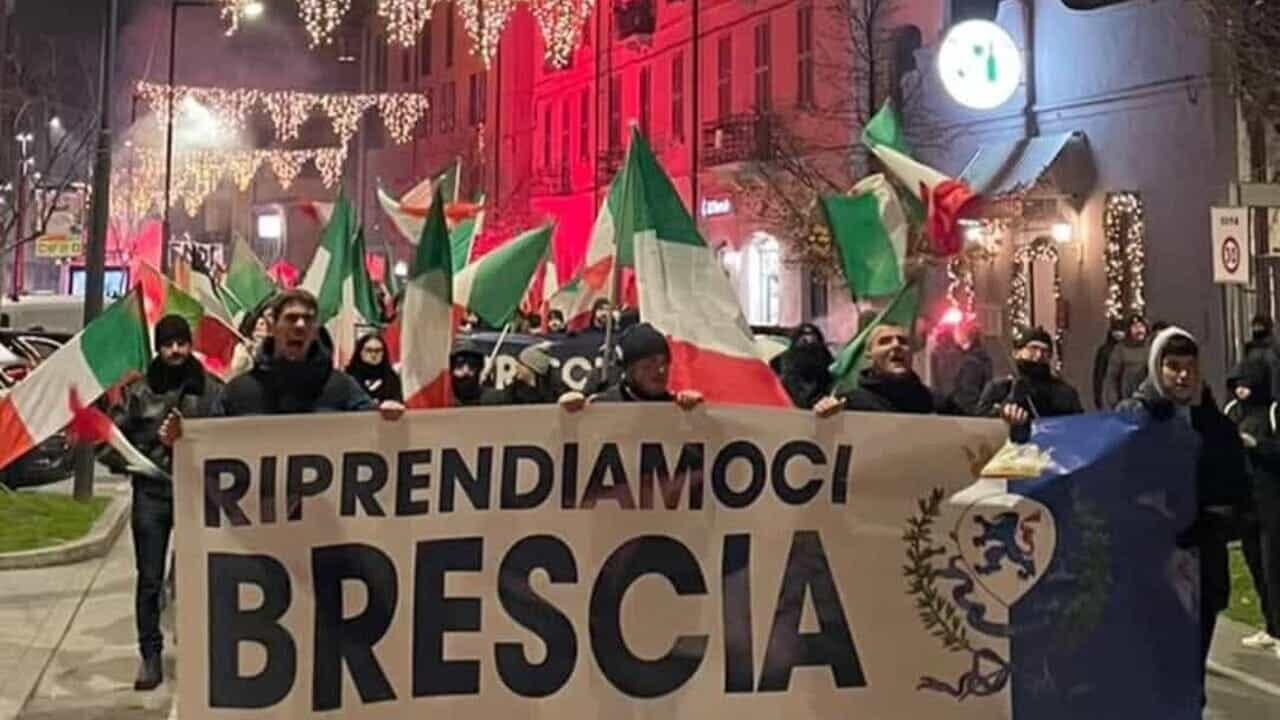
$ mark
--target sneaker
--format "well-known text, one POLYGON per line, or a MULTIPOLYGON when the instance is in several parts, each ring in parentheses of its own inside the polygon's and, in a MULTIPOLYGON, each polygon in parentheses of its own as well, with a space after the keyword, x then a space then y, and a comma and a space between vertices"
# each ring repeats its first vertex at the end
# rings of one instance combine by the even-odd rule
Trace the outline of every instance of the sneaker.
POLYGON ((1276 649, 1280 653, 1280 648, 1277 648, 1277 640, 1264 631, 1260 631, 1253 635, 1246 637, 1241 640, 1241 644, 1247 648, 1260 649, 1276 649))
POLYGON ((155 690, 163 681, 163 667, 162 660, 159 654, 145 656, 142 658, 134 685, 135 691, 148 691, 155 690))

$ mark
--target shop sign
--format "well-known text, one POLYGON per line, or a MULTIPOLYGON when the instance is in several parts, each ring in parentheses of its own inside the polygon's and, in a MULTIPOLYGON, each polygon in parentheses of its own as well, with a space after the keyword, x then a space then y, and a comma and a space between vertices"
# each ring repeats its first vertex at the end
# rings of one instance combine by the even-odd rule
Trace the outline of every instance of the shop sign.
POLYGON ((1024 61, 1021 52, 1008 32, 994 22, 982 20, 971 20, 956 24, 946 33, 939 51, 937 64, 943 86, 951 97, 965 107, 980 110, 990 110, 1001 106, 1012 98, 1021 84, 1024 72, 1024 61))
POLYGON ((35 239, 35 257, 40 258, 61 259, 79 257, 83 251, 83 242, 79 236, 66 236, 46 235, 35 239))
POLYGON ((705 218, 728 215, 733 212, 733 206, 731 198, 707 198, 702 200, 700 211, 701 216, 705 218))

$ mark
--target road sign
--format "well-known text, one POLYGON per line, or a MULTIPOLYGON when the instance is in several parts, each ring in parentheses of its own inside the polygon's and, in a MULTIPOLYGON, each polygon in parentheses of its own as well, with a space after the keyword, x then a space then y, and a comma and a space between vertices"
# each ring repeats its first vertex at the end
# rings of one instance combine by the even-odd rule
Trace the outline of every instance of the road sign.
POLYGON ((1250 284, 1250 264, 1251 254, 1248 209, 1240 207, 1226 208, 1211 208, 1212 250, 1214 273, 1214 282, 1220 284, 1250 284))

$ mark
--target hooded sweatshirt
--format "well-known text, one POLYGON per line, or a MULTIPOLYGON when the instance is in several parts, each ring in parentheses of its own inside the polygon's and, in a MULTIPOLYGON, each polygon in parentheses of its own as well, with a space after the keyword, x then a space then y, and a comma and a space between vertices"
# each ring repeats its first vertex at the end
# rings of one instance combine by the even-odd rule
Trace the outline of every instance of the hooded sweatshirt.
POLYGON ((1223 411, 1237 426, 1240 432, 1250 435, 1257 440, 1257 447, 1246 449, 1254 495, 1260 500, 1263 495, 1273 500, 1280 500, 1280 442, 1277 438, 1276 428, 1280 426, 1280 408, 1272 394, 1270 382, 1270 369, 1266 363, 1257 359, 1247 359, 1228 375, 1227 386, 1234 399, 1237 387, 1248 387, 1251 394, 1244 400, 1232 399, 1223 411))
POLYGON ((814 324, 802 324, 792 334, 790 347, 772 360, 770 366, 778 377, 796 408, 811 409, 830 390, 833 380, 829 368, 834 361, 819 329, 814 324))

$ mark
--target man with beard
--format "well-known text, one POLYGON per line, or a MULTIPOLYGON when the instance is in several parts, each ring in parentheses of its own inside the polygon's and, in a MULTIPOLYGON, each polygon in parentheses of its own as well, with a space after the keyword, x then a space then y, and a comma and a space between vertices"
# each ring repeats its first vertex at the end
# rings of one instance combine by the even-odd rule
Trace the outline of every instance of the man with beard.
POLYGON ((686 390, 672 394, 668 387, 670 360, 670 350, 665 336, 650 324, 641 323, 634 326, 619 338, 618 346, 622 365, 622 379, 617 385, 588 399, 582 393, 570 392, 559 398, 561 407, 571 412, 577 412, 588 404, 628 402, 673 402, 682 409, 690 410, 703 403, 703 396, 698 391, 686 390))
POLYGON ((378 409, 386 420, 398 419, 404 412, 404 405, 390 400, 377 404, 355 379, 335 368, 331 354, 320 339, 317 300, 306 290, 294 289, 279 294, 272 305, 272 335, 262 343, 252 371, 230 382, 215 411, 217 415, 230 417, 263 415, 364 411, 378 409))
POLYGON ((895 325, 880 325, 871 332, 868 347, 870 365, 860 373, 858 388, 846 394, 825 397, 815 404, 814 411, 819 417, 829 417, 843 410, 911 414, 962 414, 954 406, 944 399, 937 397, 920 379, 912 367, 913 354, 908 329, 895 325))
POLYGON ((1019 327, 1013 334, 1015 372, 989 383, 982 393, 976 414, 1004 418, 1011 428, 1011 441, 1023 444, 1030 439, 1031 421, 1035 419, 1084 413, 1077 391, 1067 383, 1054 375, 1050 362, 1053 355, 1053 339, 1046 330, 1038 326, 1033 328, 1019 327))
POLYGON ((463 338, 456 342, 450 358, 451 384, 455 406, 460 407, 506 405, 504 393, 482 384, 486 358, 485 354, 476 343, 469 339, 463 338))
POLYGON ((833 357, 819 328, 813 323, 801 324, 792 334, 790 347, 769 363, 796 408, 812 409, 817 402, 829 393, 833 380, 829 370, 833 357))
MULTIPOLYGON (((210 416, 222 387, 221 383, 206 374, 200 363, 192 354, 192 332, 186 320, 176 315, 169 315, 160 319, 153 331, 157 355, 147 369, 146 376, 126 389, 122 403, 112 411, 112 419, 129 441, 158 467, 168 473, 172 466, 171 444, 164 431, 170 417, 178 415, 197 418, 210 416)), ((170 534, 173 528, 173 492, 171 479, 152 477, 131 472, 115 453, 107 453, 102 460, 112 469, 131 476, 133 492, 131 521, 137 577, 135 592, 135 617, 141 661, 134 687, 140 691, 154 690, 163 680, 162 650, 163 636, 160 628, 161 596, 163 591, 170 534)))

